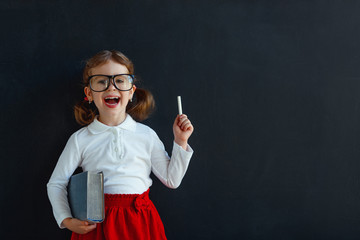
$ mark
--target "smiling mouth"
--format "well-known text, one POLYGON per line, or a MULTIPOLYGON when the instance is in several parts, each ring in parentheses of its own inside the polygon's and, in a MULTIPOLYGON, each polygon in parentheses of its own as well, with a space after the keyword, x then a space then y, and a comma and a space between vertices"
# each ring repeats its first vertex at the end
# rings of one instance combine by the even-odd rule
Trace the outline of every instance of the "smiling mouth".
POLYGON ((114 105, 118 104, 120 99, 118 98, 120 97, 106 97, 105 100, 106 103, 110 105, 114 105))

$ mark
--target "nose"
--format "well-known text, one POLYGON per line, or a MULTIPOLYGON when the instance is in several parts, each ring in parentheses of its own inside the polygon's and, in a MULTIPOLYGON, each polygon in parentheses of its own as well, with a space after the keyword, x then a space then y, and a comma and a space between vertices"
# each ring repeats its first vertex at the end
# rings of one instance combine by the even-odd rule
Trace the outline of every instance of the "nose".
POLYGON ((116 90, 114 83, 114 80, 112 79, 110 79, 109 84, 109 86, 107 90, 110 91, 116 90))

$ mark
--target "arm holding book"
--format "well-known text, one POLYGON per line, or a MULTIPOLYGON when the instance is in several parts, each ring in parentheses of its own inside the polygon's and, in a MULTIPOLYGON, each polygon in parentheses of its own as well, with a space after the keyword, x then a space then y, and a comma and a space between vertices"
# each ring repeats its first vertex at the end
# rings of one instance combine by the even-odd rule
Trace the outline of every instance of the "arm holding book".
POLYGON ((62 225, 68 229, 79 234, 85 234, 95 229, 96 228, 96 224, 94 223, 90 223, 86 221, 82 221, 75 218, 67 218, 62 221, 62 225))
POLYGON ((67 194, 67 188, 68 182, 71 176, 75 170, 78 166, 81 160, 76 139, 76 134, 73 134, 69 139, 62 153, 50 179, 47 185, 48 195, 53 208, 54 215, 60 228, 67 228, 72 231, 79 233, 84 232, 82 233, 88 232, 92 230, 96 227, 96 224, 91 224, 86 221, 81 221, 72 217, 71 212, 68 201, 67 194))

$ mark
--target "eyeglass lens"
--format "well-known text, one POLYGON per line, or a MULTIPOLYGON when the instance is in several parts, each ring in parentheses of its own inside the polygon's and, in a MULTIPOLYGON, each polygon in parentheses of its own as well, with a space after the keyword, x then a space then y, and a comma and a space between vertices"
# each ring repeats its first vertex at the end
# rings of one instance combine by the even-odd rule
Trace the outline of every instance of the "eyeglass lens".
MULTIPOLYGON (((109 86, 111 78, 107 76, 92 76, 90 80, 90 85, 92 90, 97 91, 102 91, 106 90, 109 86)), ((132 87, 133 79, 131 75, 119 75, 114 77, 114 83, 116 88, 120 90, 126 91, 131 89, 132 87)))

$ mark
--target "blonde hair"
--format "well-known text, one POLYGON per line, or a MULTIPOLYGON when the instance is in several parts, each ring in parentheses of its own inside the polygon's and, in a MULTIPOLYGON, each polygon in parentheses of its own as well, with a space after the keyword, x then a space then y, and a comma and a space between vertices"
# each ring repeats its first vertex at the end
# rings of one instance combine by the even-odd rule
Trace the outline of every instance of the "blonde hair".
MULTIPOLYGON (((114 61, 123 65, 127 68, 130 74, 134 74, 134 66, 131 60, 122 53, 118 51, 114 50, 104 50, 99 52, 87 61, 83 73, 83 83, 84 87, 89 86, 89 79, 90 73, 92 68, 99 66, 105 63, 110 60, 114 61)), ((134 101, 129 102, 126 108, 126 112, 133 118, 138 121, 142 121, 148 118, 150 114, 151 114, 155 107, 155 102, 153 96, 150 91, 140 88, 136 88, 134 101)), ((75 118, 78 123, 83 126, 90 124, 98 113, 97 109, 93 109, 87 101, 79 101, 74 107, 74 112, 75 118)), ((136 77, 135 77, 134 83, 138 82, 136 77)))

